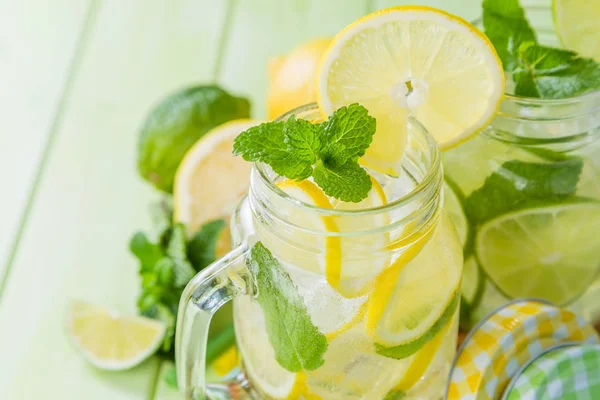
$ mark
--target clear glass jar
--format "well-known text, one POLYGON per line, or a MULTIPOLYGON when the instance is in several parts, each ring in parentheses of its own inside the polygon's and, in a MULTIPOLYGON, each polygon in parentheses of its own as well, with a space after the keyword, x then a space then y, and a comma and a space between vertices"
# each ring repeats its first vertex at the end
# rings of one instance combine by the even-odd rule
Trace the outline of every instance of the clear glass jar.
MULTIPOLYGON (((445 382, 456 348, 462 253, 458 238, 449 218, 442 209, 442 171, 438 148, 434 141, 416 121, 410 120, 408 148, 403 161, 403 172, 399 180, 372 173, 374 188, 362 203, 343 203, 326 198, 312 182, 292 183, 278 176, 265 165, 255 165, 252 171, 250 190, 232 218, 232 252, 196 276, 184 291, 178 321, 176 351, 179 385, 187 398, 235 398, 346 399, 383 398, 390 393, 403 394, 405 399, 442 399, 445 382), (275 282, 273 290, 292 290, 286 296, 300 296, 313 324, 326 339, 327 347, 320 367, 290 371, 280 363, 274 341, 278 337, 270 327, 256 279, 244 263, 256 242, 262 243, 278 261, 293 285, 275 282), (211 315, 229 299, 234 302, 234 321, 241 358, 241 372, 236 381, 226 385, 206 387, 204 373, 206 335, 211 315)), ((322 119, 315 104, 297 109, 286 115, 316 121, 322 119)), ((289 326, 288 335, 298 335, 312 347, 311 335, 289 326)))
MULTIPOLYGON (((600 228, 600 91, 565 99, 547 100, 521 97, 507 94, 495 118, 489 126, 475 138, 443 153, 448 190, 454 201, 447 203, 462 238, 465 255, 465 269, 463 281, 463 324, 468 327, 502 304, 519 297, 536 297, 564 306, 568 305, 593 322, 600 320, 600 237, 597 233, 600 228)), ((550 9, 546 6, 526 8, 526 12, 542 43, 556 46, 558 41, 553 33, 550 9)))

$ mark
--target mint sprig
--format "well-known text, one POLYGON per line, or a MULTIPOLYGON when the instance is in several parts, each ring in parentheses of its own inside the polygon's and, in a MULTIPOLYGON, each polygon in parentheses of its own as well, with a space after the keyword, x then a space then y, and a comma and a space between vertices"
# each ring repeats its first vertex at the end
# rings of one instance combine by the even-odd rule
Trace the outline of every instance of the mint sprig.
POLYGON ((543 46, 538 43, 535 33, 530 25, 518 0, 483 0, 483 20, 485 32, 493 44, 503 63, 505 71, 511 73, 515 84, 514 94, 521 96, 550 99, 559 99, 579 95, 594 90, 600 89, 600 64, 592 59, 580 57, 577 53, 571 51, 543 46))
POLYGON ((561 202, 574 194, 578 183, 583 164, 582 160, 578 158, 572 158, 567 160, 548 163, 535 163, 513 160, 503 163, 501 167, 487 178, 482 187, 472 193, 465 201, 465 209, 469 220, 476 224, 481 224, 497 216, 519 209, 533 207, 545 204, 561 202))
POLYGON ((294 180, 301 181, 312 176, 315 181, 327 195, 349 202, 358 202, 367 197, 372 184, 368 174, 358 163, 358 159, 363 156, 371 143, 376 129, 376 121, 362 105, 355 104, 336 110, 325 122, 318 124, 292 117, 283 122, 268 122, 242 132, 234 141, 233 154, 242 156, 246 161, 267 163, 277 174, 294 180))
POLYGON ((279 262, 261 242, 257 242, 251 250, 246 263, 256 282, 258 289, 258 295, 256 299, 264 313, 265 323, 268 336, 275 353, 275 358, 281 366, 291 372, 306 371, 311 371, 320 367, 324 362, 323 356, 328 346, 327 339, 312 322, 304 301, 290 277, 279 262))
POLYGON ((530 42, 523 44, 519 50, 519 56, 513 74, 513 79, 515 83, 515 94, 524 96, 554 99, 564 98, 581 94, 594 89, 600 89, 600 64, 590 58, 583 58, 575 52, 543 46, 530 42))
POLYGON ((501 60, 506 71, 512 71, 516 66, 518 62, 518 50, 523 43, 530 42, 536 43, 537 41, 535 33, 527 20, 523 9, 520 5, 518 0, 483 0, 483 20, 485 33, 493 44, 501 60))
POLYGON ((159 227, 158 236, 155 241, 150 240, 147 235, 142 232, 135 233, 131 239, 129 245, 130 250, 139 261, 140 265, 139 272, 141 279, 141 292, 137 303, 140 313, 146 316, 163 321, 168 328, 163 342, 162 351, 172 357, 172 351, 178 306, 183 290, 191 278, 199 271, 211 263, 216 257, 216 243, 225 224, 223 220, 216 220, 203 225, 196 235, 188 242, 186 238, 184 224, 173 224, 171 206, 164 200, 157 209, 158 214, 155 218, 159 227))

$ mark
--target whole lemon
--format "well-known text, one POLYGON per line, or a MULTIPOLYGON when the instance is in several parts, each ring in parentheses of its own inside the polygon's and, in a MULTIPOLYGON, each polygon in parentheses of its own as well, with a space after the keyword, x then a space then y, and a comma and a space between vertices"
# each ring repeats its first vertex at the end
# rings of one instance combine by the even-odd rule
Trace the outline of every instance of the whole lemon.
POLYGON ((269 87, 267 95, 267 110, 269 119, 273 119, 298 106, 316 101, 316 75, 321 57, 331 42, 331 38, 318 38, 310 41, 297 47, 289 54, 276 57, 269 62, 269 87))

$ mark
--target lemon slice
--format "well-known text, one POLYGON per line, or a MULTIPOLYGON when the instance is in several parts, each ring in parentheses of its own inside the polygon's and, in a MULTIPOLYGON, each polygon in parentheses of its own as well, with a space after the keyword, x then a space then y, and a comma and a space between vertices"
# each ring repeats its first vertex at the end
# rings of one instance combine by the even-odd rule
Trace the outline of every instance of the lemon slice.
POLYGON ((232 156, 233 141, 241 132, 261 122, 250 120, 234 120, 218 126, 209 132, 195 143, 186 154, 177 171, 174 187, 174 218, 176 222, 185 223, 188 235, 194 234, 202 224, 210 220, 230 215, 238 201, 248 189, 249 184, 251 164, 238 157, 232 156))
POLYGON ((385 270, 380 276, 371 297, 367 317, 367 331, 375 340, 379 348, 378 353, 398 358, 404 358, 416 352, 442 329, 455 312, 458 302, 462 269, 462 250, 458 242, 454 228, 448 216, 444 212, 431 233, 426 234, 401 255, 390 268, 385 270))
POLYGON ((285 369, 277 362, 273 348, 264 330, 265 326, 264 316, 262 310, 256 301, 251 296, 241 296, 235 299, 234 326, 244 369, 253 386, 258 388, 263 394, 273 399, 287 399, 292 392, 296 378, 296 374, 285 369))
MULTIPOLYGON (((280 259, 289 261, 299 267, 317 272, 324 273, 330 286, 346 298, 359 298, 370 291, 378 274, 389 265, 388 252, 384 250, 390 238, 384 233, 356 236, 334 236, 338 232, 361 232, 385 226, 389 216, 382 213, 352 216, 318 216, 313 212, 304 213, 300 210, 279 207, 280 216, 287 221, 305 228, 313 228, 321 234, 308 233, 295 230, 292 244, 266 232, 261 236, 266 237, 266 243, 280 259), (358 259, 349 257, 356 254, 367 254, 364 258, 358 259), (314 249, 319 249, 318 254, 314 254, 314 249), (312 248, 313 252, 306 251, 312 248)), ((327 209, 358 210, 382 206, 387 203, 384 191, 380 184, 372 178, 373 187, 366 199, 358 203, 348 203, 328 198, 319 187, 310 181, 299 182, 288 180, 278 183, 279 187, 292 197, 305 203, 327 209)))
POLYGON ((597 1, 591 0, 553 0, 553 11, 555 28, 560 40, 565 48, 576 52, 585 57, 591 57, 600 63, 600 32, 597 25, 600 20, 600 6, 597 1))
POLYGON ((144 317, 132 316, 123 316, 106 308, 100 307, 81 301, 75 301, 71 304, 68 314, 68 332, 86 360, 98 368, 109 370, 123 370, 136 366, 153 354, 161 344, 166 330, 165 325, 158 321, 144 317))
POLYGON ((442 329, 436 334, 434 338, 423 346, 413 357, 405 373, 401 379, 392 390, 400 392, 406 392, 416 385, 423 377, 429 367, 433 362, 435 357, 447 336, 449 329, 452 324, 452 321, 448 321, 442 329))
POLYGON ((502 293, 510 298, 531 297, 541 298, 562 305, 570 302, 585 292, 600 270, 600 263, 597 250, 600 246, 600 237, 596 234, 600 217, 600 203, 591 201, 576 202, 522 210, 505 214, 489 221, 480 228, 476 238, 475 248, 480 265, 490 279, 502 293))
POLYGON ((444 149, 454 146, 472 136, 487 125, 494 116, 504 92, 505 85, 502 64, 489 40, 479 31, 463 19, 429 7, 402 6, 382 10, 366 16, 351 24, 337 35, 323 57, 317 79, 318 104, 324 114, 328 115, 341 106, 360 102, 377 120, 377 130, 372 143, 362 160, 363 164, 382 173, 398 174, 400 161, 407 141, 407 117, 410 111, 430 132, 444 149))
MULTIPOLYGON (((331 263, 327 271, 327 278, 330 285, 346 298, 354 298, 362 296, 368 293, 372 290, 376 278, 390 263, 389 251, 385 248, 390 243, 389 233, 382 233, 362 234, 358 236, 347 236, 340 239, 340 245, 341 255, 339 264, 331 263), (360 258, 351 258, 347 255, 364 255, 360 258)), ((350 216, 343 216, 336 219, 336 223, 339 230, 345 232, 365 232, 389 225, 389 215, 383 211, 373 214, 350 216)), ((356 203, 344 202, 333 199, 333 208, 340 210, 365 210, 371 208, 380 207, 387 204, 387 197, 383 188, 376 179, 372 178, 372 189, 363 201, 356 203)))

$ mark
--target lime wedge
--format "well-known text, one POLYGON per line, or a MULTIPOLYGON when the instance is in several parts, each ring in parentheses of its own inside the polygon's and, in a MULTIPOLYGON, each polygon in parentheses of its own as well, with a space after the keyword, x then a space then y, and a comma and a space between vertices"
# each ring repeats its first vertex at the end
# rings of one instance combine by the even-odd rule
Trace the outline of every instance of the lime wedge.
POLYGON ((564 47, 586 57, 591 57, 600 63, 600 30, 598 30, 598 21, 600 21, 600 6, 597 1, 591 0, 553 0, 553 7, 554 21, 556 31, 564 47))
POLYGON ((476 237, 475 249, 481 266, 487 275, 502 292, 510 298, 533 297, 545 299, 556 304, 563 304, 571 302, 585 291, 599 271, 600 263, 598 252, 600 245, 600 236, 598 232, 600 217, 600 202, 580 201, 523 210, 502 215, 482 225, 476 237))

